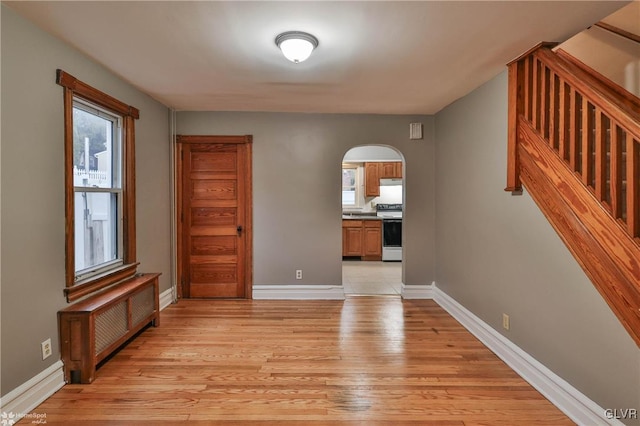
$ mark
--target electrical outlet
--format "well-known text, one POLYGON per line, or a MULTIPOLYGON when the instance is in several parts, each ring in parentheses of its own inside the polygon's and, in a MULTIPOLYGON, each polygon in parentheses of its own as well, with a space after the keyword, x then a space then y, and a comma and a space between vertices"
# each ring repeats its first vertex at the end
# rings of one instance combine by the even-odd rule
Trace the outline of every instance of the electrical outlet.
POLYGON ((502 322, 503 327, 505 330, 509 330, 510 328, 510 319, 508 314, 503 313, 502 322))
POLYGON ((47 358, 52 355, 51 339, 49 338, 41 343, 42 357, 43 360, 47 358))
POLYGON ((302 272, 304 271, 300 270, 296 270, 296 280, 301 280, 302 278, 302 272))

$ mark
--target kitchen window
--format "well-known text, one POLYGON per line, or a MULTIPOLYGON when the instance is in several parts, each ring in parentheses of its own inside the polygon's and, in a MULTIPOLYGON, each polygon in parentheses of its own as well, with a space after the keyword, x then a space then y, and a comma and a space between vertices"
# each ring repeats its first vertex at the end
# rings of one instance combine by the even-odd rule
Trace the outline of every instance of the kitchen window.
POLYGON ((343 164, 342 169, 342 204, 343 208, 350 208, 359 207, 360 193, 360 175, 357 164, 343 164))
POLYGON ((67 300, 72 301, 133 275, 137 266, 135 259, 135 218, 134 121, 139 115, 139 111, 80 81, 63 71, 58 70, 57 83, 64 87, 64 113, 66 256, 66 290, 67 300))

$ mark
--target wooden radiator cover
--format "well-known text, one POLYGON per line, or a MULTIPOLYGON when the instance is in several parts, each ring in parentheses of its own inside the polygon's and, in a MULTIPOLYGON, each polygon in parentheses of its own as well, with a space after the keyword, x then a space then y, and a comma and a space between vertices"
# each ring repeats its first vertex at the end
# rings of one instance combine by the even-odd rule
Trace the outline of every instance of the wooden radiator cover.
POLYGON ((146 273, 137 275, 103 292, 68 307, 58 312, 62 360, 64 364, 65 383, 91 383, 95 377, 96 366, 109 355, 149 323, 159 327, 159 294, 158 281, 159 273, 146 273))

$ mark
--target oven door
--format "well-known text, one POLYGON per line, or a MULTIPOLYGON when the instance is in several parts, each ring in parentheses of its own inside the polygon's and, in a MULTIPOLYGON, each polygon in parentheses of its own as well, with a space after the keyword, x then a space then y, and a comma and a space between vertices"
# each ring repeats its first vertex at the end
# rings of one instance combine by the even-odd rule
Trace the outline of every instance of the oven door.
POLYGON ((402 247, 402 219, 383 219, 383 247, 402 247))

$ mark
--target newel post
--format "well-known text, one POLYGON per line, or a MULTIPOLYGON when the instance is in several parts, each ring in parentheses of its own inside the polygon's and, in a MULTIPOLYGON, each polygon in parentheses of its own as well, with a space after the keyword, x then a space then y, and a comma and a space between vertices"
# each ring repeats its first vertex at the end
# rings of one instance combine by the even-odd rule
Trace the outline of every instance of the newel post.
POLYGON ((517 130, 518 116, 523 113, 524 102, 523 101, 523 93, 524 67, 522 59, 518 59, 508 64, 508 133, 507 162, 507 185, 504 191, 508 191, 515 195, 519 195, 523 192, 519 173, 519 162, 517 148, 518 134, 517 130))
POLYGON ((520 178, 520 171, 518 151, 518 127, 519 117, 525 114, 525 108, 528 103, 529 114, 531 114, 532 102, 531 96, 533 96, 535 91, 532 85, 535 78, 532 74, 532 60, 534 52, 540 49, 550 49, 558 44, 554 42, 541 42, 507 64, 508 70, 508 134, 507 163, 507 185, 504 191, 508 191, 515 195, 522 195, 522 184, 520 178))

